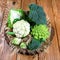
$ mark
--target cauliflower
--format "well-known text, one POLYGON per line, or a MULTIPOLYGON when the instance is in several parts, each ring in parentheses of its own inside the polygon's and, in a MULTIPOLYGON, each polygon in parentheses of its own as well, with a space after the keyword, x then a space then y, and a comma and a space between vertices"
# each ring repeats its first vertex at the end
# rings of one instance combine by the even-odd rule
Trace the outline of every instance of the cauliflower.
POLYGON ((21 14, 19 12, 12 10, 11 9, 11 13, 10 17, 11 23, 15 20, 14 19, 18 18, 19 19, 21 14))
POLYGON ((21 38, 16 38, 16 37, 12 40, 12 44, 19 45, 21 41, 21 38))
POLYGON ((14 19, 20 20, 24 15, 24 13, 22 9, 17 9, 19 10, 14 9, 11 9, 8 16, 8 27, 11 28, 12 28, 13 22, 16 20, 14 19))
POLYGON ((12 24, 15 18, 16 19, 20 19, 23 14, 21 9, 20 9, 21 12, 18 11, 20 10, 18 10, 11 9, 10 14, 10 19, 12 24))
POLYGON ((15 33, 16 37, 24 37, 28 35, 30 31, 30 25, 27 21, 21 20, 19 21, 18 21, 14 24, 13 25, 13 32, 15 33))

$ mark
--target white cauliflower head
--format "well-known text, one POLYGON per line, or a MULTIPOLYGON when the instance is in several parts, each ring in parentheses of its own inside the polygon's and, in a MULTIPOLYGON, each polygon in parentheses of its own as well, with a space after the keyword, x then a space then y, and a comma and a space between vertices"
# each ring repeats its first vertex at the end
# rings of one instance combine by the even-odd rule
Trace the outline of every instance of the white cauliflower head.
POLYGON ((18 18, 19 19, 21 14, 17 11, 13 10, 10 11, 10 16, 11 24, 14 20, 14 19, 18 18))
POLYGON ((30 31, 30 25, 27 21, 21 20, 19 21, 18 21, 14 24, 13 25, 13 32, 15 33, 16 37, 24 37, 28 35, 30 31))

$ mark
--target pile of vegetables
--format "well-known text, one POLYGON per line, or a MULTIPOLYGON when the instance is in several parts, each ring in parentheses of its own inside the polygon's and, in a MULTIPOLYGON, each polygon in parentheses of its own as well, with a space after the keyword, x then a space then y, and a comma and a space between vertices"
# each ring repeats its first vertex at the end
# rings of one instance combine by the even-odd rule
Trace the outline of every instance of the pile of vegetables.
MULTIPOLYGON (((42 7, 35 4, 30 4, 29 7, 30 11, 29 9, 29 13, 26 14, 22 9, 11 9, 8 16, 7 26, 10 30, 5 33, 14 37, 11 41, 12 44, 18 46, 23 49, 34 50, 39 48, 42 43, 43 42, 47 40, 48 37, 49 39, 50 33, 48 29, 46 17, 46 15, 42 7), (29 35, 31 35, 31 40, 28 44, 24 41, 21 41, 29 35)), ((28 38, 27 42, 29 40, 28 38)))

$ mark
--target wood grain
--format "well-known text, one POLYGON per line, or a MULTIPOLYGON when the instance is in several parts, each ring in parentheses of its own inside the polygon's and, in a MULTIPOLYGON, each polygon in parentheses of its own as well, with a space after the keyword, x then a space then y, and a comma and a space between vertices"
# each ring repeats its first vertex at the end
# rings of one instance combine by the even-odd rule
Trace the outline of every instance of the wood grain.
POLYGON ((1 32, 1 28, 3 19, 3 15, 5 10, 6 4, 6 0, 3 2, 3 0, 0 0, 0 30, 1 32))
POLYGON ((0 30, 1 32, 1 28, 3 19, 3 12, 5 12, 0 9, 0 30))
POLYGON ((46 13, 49 17, 52 25, 54 28, 54 30, 55 34, 51 45, 48 49, 46 53, 42 53, 42 54, 43 55, 39 54, 39 60, 60 60, 59 55, 60 57, 58 44, 57 37, 56 29, 55 24, 55 20, 54 22, 55 19, 52 8, 52 2, 51 4, 52 0, 37 0, 37 4, 41 5, 41 7, 42 5, 46 13))
POLYGON ((55 23, 57 35, 58 40, 59 50, 60 52, 60 3, 59 5, 60 0, 52 0, 52 4, 54 13, 55 19, 55 23))
POLYGON ((22 9, 27 10, 29 10, 28 6, 33 3, 36 3, 36 0, 22 0, 22 9))
POLYGON ((38 60, 38 55, 33 56, 29 55, 27 55, 17 54, 17 60, 38 60))

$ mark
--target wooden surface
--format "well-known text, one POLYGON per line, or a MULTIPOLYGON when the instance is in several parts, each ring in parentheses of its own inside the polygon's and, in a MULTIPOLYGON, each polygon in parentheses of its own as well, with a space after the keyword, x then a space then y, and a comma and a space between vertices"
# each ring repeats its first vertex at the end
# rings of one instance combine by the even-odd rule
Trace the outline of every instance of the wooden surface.
POLYGON ((29 4, 34 3, 38 4, 39 5, 43 6, 44 10, 49 17, 50 19, 50 21, 54 29, 55 34, 53 38, 52 43, 47 49, 45 52, 41 53, 37 54, 39 55, 33 56, 28 56, 19 54, 15 54, 12 56, 12 60, 60 60, 60 0, 0 0, 0 30, 3 30, 4 29, 3 25, 4 26, 6 19, 7 21, 7 16, 10 9, 13 8, 17 8, 15 9, 21 8, 25 10, 29 10, 28 7, 29 4))

